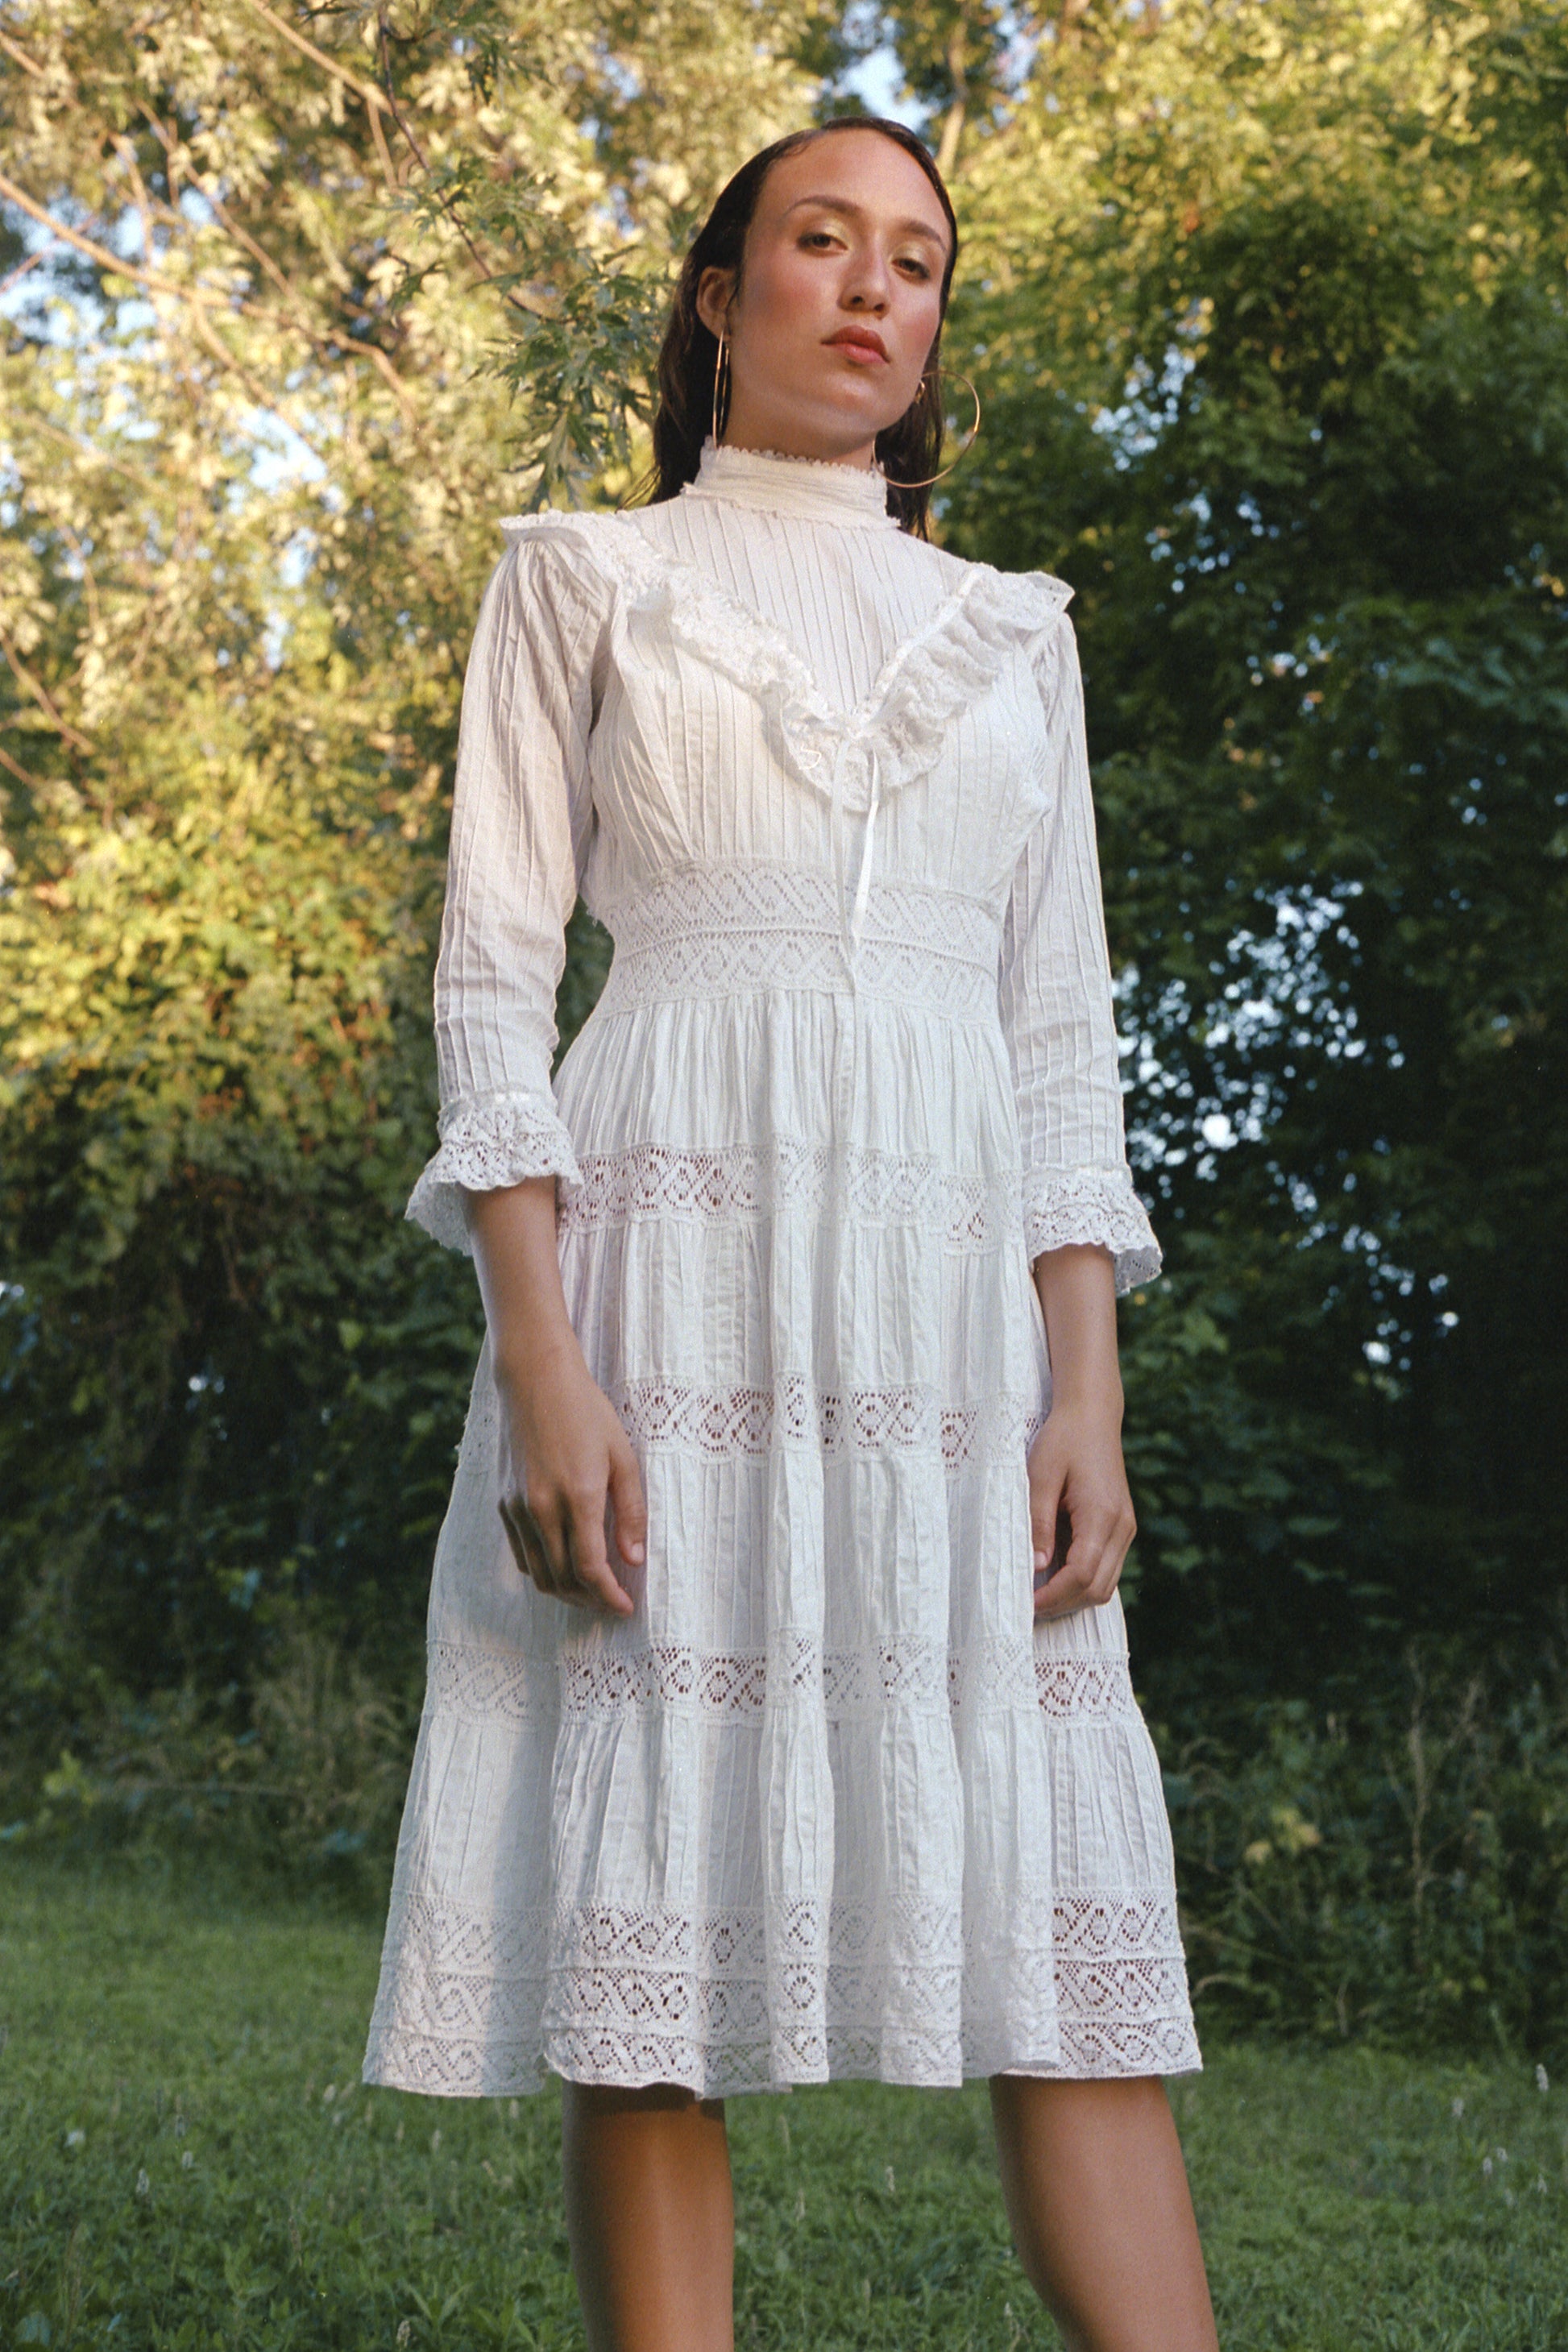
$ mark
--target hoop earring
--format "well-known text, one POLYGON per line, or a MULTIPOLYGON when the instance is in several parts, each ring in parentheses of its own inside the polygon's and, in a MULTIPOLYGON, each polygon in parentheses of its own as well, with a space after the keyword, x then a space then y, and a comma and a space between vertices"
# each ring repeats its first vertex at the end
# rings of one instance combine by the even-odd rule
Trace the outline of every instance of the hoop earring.
MULTIPOLYGON (((726 332, 721 330, 718 337, 713 379, 711 436, 715 448, 721 446, 721 385, 727 396, 729 389, 729 340, 726 332)), ((728 400, 726 396, 725 404, 725 417, 727 422, 728 400)))
MULTIPOLYGON (((981 404, 979 394, 972 380, 954 370, 957 380, 967 386, 974 404, 974 419, 963 446, 952 463, 931 477, 914 482, 903 482, 889 475, 886 478, 890 488, 913 489, 930 487, 952 472, 969 452, 978 436, 981 423, 981 404)), ((928 384, 933 386, 942 372, 939 367, 933 373, 921 378, 921 397, 928 384)))

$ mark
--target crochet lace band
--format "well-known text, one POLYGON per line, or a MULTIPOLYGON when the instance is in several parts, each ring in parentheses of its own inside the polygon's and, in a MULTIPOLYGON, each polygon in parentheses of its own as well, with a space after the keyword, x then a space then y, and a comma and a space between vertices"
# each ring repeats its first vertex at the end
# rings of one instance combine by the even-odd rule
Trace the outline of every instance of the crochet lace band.
POLYGON ((673 869, 637 895, 597 910, 616 940, 615 957, 600 1003, 607 1013, 671 998, 729 997, 746 989, 849 990, 883 996, 956 1019, 977 1020, 995 1012, 1002 926, 987 904, 965 895, 921 884, 874 881, 868 891, 863 935, 853 968, 843 950, 838 881, 831 872, 760 859, 673 869))

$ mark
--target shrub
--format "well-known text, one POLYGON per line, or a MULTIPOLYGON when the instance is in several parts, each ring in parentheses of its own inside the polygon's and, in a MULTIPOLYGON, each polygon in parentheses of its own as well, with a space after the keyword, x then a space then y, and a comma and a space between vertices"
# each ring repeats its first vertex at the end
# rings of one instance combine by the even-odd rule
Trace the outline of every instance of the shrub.
POLYGON ((1563 2050, 1568 2010, 1568 1680, 1561 1648, 1485 1659, 1410 1644, 1395 1681, 1352 1707, 1321 1711, 1301 1698, 1266 1701, 1242 1712, 1224 1734, 1154 1726, 1164 1759, 1194 1990, 1213 2019, 1252 2028, 1426 2045, 1490 2043, 1535 2060, 1563 2050))

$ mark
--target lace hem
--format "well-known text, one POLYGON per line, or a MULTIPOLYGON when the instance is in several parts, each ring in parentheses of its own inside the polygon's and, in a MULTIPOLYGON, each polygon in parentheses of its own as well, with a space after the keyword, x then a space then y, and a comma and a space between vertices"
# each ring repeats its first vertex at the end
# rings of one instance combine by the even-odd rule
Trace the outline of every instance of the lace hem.
POLYGON ((935 1712, 1037 1706, 1049 1725, 1062 1728, 1140 1722, 1126 1653, 1067 1657, 1039 1651, 1029 1641, 994 1640, 973 1652, 952 1653, 942 1643, 911 1640, 854 1650, 830 1649, 807 1635, 784 1636, 769 1650, 713 1654, 685 1643, 622 1643, 614 1634, 565 1641, 553 1660, 443 1641, 429 1644, 425 1712, 462 1722, 519 1724, 544 1717, 609 1717, 668 1712, 721 1722, 760 1725, 764 1709, 820 1703, 828 1724, 877 1719, 896 1710, 935 1712))
POLYGON ((999 2071, 1082 2079, 1192 2072, 1200 2067, 1174 1905, 1165 1893, 1145 1889, 1069 1892, 1010 1921, 1002 1940, 976 1936, 952 1903, 873 1905, 793 1906, 771 1922, 758 1908, 696 1915, 599 1905, 490 1919, 395 1885, 382 1975, 363 2072, 364 2081, 447 2095, 495 2095, 540 2088, 545 2068, 574 2080, 611 2084, 683 2083, 706 2097, 853 2076, 935 2085, 999 2071), (965 1990, 976 1984, 1005 1992, 1008 2023, 965 2015, 965 1990))
POLYGON ((447 1247, 471 1256, 472 1245, 464 1213, 463 1192, 500 1189, 536 1176, 553 1173, 567 1185, 581 1185, 582 1174, 571 1138, 552 1097, 528 1088, 482 1097, 461 1098, 445 1108, 438 1120, 440 1147, 418 1177, 404 1213, 447 1247))
POLYGON ((1162 1269, 1163 1255, 1147 1213, 1134 1188, 1131 1170, 1124 1164, 1114 1168, 1080 1170, 1060 1174, 1037 1170, 1026 1172, 1022 1191, 1026 1248, 1030 1263, 1046 1251, 1074 1244, 1100 1244, 1112 1251, 1118 1296, 1157 1276, 1162 1269))

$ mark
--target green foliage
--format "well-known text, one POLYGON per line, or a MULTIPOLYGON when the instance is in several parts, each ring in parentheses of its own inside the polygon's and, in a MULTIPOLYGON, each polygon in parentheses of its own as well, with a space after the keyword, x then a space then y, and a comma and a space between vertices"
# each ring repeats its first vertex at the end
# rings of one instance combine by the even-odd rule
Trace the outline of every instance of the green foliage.
MULTIPOLYGON (((1045 11, 1027 72, 997 11, 933 4, 879 17, 954 156, 966 256, 948 347, 984 394, 984 434, 944 489, 941 530, 961 553, 1058 570, 1076 584, 1136 1160, 1154 1201, 1169 1272, 1126 1308, 1138 1669, 1167 1741, 1198 1969, 1237 2016, 1286 2027, 1530 2042, 1562 1989, 1562 1694, 1531 1658, 1564 1581, 1568 897, 1566 26, 1545 0, 1303 0, 1045 11), (1471 1653, 1480 1694, 1431 1668, 1435 1878, 1413 1860, 1405 1642, 1471 1653)), ((0 61, 0 268, 14 271, 0 350, 0 1817, 77 1838, 237 1840, 268 1866, 375 1887, 414 1694, 428 1565, 479 1329, 471 1275, 401 1221, 434 1127, 428 996, 464 647, 506 509, 623 495, 644 454, 651 336, 675 254, 721 179, 763 139, 831 109, 872 27, 864 11, 675 0, 648 10, 476 0, 320 12, 235 0, 151 16, 124 0, 11 6, 0 61)), ((602 983, 609 943, 579 909, 558 1014, 567 1042, 602 983)))
MULTIPOLYGON (((471 2352, 580 2344, 559 2189, 556 2098, 436 2101, 358 2086, 376 1962, 377 1931, 272 1902, 264 1911, 211 1875, 193 1888, 20 1867, 0 1860, 0 2204, 6 2256, 0 2276, 0 2334, 7 2343, 317 2348, 404 2344, 471 2352)), ((1568 2330, 1563 2089, 1538 2090, 1531 2063, 1424 2065, 1367 2052, 1244 2052, 1210 2042, 1205 2073, 1173 2086, 1226 2343, 1237 2352, 1342 2352, 1348 2344, 1395 2352, 1542 2352, 1568 2330)), ((845 2084, 729 2103, 737 2198, 737 2342, 763 2347, 1045 2347, 1056 2340, 1007 2246, 983 2085, 943 2094, 845 2084)))
POLYGON ((138 1699, 110 1697, 89 1722, 82 1748, 64 1750, 42 1780, 36 1813, 0 1829, 5 1843, 20 1852, 91 1864, 109 1859, 151 1868, 175 1853, 184 1864, 243 1872, 248 1886, 327 1897, 359 1912, 383 1913, 417 1722, 420 1690, 408 1686, 401 1696, 363 1662, 298 1616, 285 1620, 248 1688, 234 1682, 215 1692, 195 1681, 138 1699))
POLYGON ((1534 2060, 1568 2058, 1568 1683, 1560 1654, 1497 1660, 1489 1674, 1460 1654, 1435 1664, 1413 1648, 1401 1688, 1373 1697, 1363 1684, 1339 1710, 1274 1698, 1242 1710, 1226 1733, 1162 1734, 1191 1977, 1206 2012, 1248 2028, 1343 2039, 1356 2034, 1412 2046, 1491 2046, 1534 2060))
MULTIPOLYGON (((237 1738, 295 1617, 342 1633, 394 1690, 416 1654, 430 1553, 481 1330, 472 1276, 402 1222, 403 1203, 434 1139, 429 992, 464 649, 505 510, 587 490, 646 406, 649 321, 670 268, 669 233, 733 153, 804 111, 812 89, 743 0, 643 16, 520 5, 310 13, 223 0, 194 17, 95 5, 10 8, 0 68, 7 253, 38 261, 15 286, 0 359, 0 783, 5 792, 0 876, 0 1820, 30 1811, 61 1750, 96 1756, 110 1725, 204 1695, 237 1738), (660 74, 698 53, 748 61, 729 99, 660 74)), ((563 1042, 586 1010, 594 954, 575 950, 563 1042)))
POLYGON ((1568 1422, 1561 1202, 1568 1187, 1568 796, 1566 158, 1554 122, 1568 46, 1556 9, 1303 4, 1235 11, 1185 0, 1140 40, 1091 16, 1047 49, 1007 131, 974 152, 967 225, 974 259, 959 322, 987 394, 985 456, 952 477, 945 527, 963 552, 1057 569, 1076 583, 1110 920, 1130 1048, 1130 1129, 1171 1267, 1126 1323, 1148 1656, 1199 1643, 1206 1671, 1303 1685, 1403 1626, 1533 1622, 1562 1588, 1568 1532, 1558 1433, 1568 1422))

